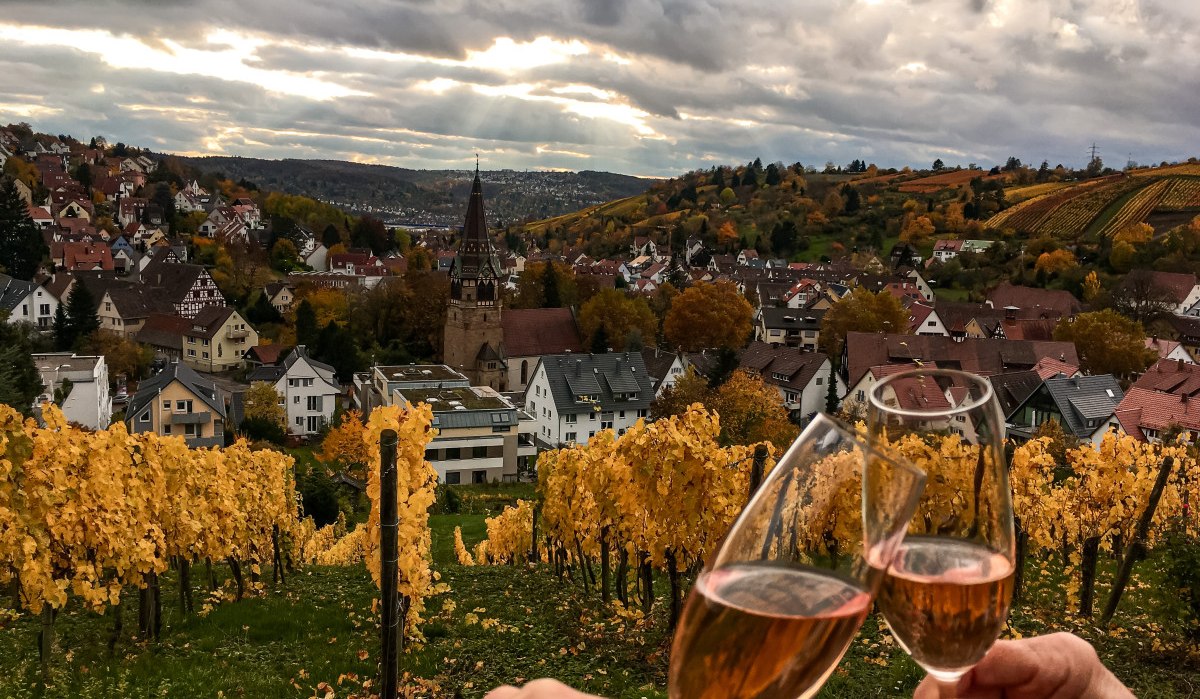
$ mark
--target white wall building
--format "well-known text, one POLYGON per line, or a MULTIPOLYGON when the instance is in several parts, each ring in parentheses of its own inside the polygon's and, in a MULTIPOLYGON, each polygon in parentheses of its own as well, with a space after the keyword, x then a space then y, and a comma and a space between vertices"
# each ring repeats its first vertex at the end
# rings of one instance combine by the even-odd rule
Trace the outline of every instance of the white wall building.
POLYGON ((43 392, 36 400, 35 407, 50 402, 54 402, 56 390, 67 390, 67 394, 60 407, 68 421, 93 429, 104 429, 110 425, 112 413, 112 402, 107 365, 103 356, 78 356, 68 352, 32 354, 43 385, 43 392))
POLYGON ((264 381, 272 384, 286 407, 288 432, 293 435, 308 436, 318 432, 332 420, 340 390, 333 367, 317 361, 308 356, 304 345, 299 345, 278 364, 259 367, 248 376, 249 382, 264 381))
POLYGON ((8 323, 26 322, 31 323, 42 330, 51 330, 59 303, 58 299, 43 286, 32 282, 16 279, 8 275, 0 273, 0 309, 8 312, 8 323))
POLYGON ((567 354, 542 357, 524 394, 526 411, 535 420, 538 442, 552 448, 571 443, 586 444, 595 433, 605 429, 613 429, 616 434, 622 434, 639 419, 648 417, 650 404, 654 397, 654 388, 641 354, 625 352, 602 354, 567 354))

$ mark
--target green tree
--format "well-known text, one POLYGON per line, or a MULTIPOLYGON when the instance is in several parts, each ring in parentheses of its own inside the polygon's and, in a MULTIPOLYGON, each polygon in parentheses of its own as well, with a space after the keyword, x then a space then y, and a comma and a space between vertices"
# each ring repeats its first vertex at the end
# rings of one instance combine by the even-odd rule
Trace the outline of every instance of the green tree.
POLYGON ((271 251, 271 263, 274 268, 281 271, 291 271, 297 269, 299 265, 299 255, 296 246, 290 239, 284 238, 279 238, 275 243, 271 251))
POLYGON ((0 185, 0 265, 6 273, 18 279, 32 280, 42 261, 49 253, 41 233, 30 217, 26 204, 17 191, 14 182, 6 177, 0 185))
POLYGON ((398 227, 393 230, 393 239, 395 247, 402 254, 407 252, 412 245, 412 237, 408 230, 398 227))
POLYGON ((874 293, 860 287, 832 305, 823 317, 819 342, 823 350, 832 358, 839 358, 846 335, 851 331, 904 333, 907 329, 909 313, 896 298, 885 291, 874 293))
POLYGON ((301 300, 296 309, 295 319, 296 339, 298 344, 314 346, 318 338, 317 315, 312 305, 306 298, 301 300))
POLYGON ((320 331, 313 356, 318 359, 333 366, 338 380, 343 383, 350 383, 354 372, 362 370, 365 366, 361 353, 350 332, 331 319, 320 331))
POLYGON ((53 331, 54 335, 54 342, 56 351, 65 351, 70 349, 73 344, 69 319, 66 313, 66 304, 60 303, 56 309, 53 331))
POLYGON ((257 295, 254 303, 246 312, 246 317, 251 323, 256 324, 278 323, 282 322, 283 318, 274 306, 270 303, 265 292, 260 291, 257 295))
POLYGON ((29 334, 22 332, 18 325, 7 323, 7 315, 0 311, 0 403, 8 405, 25 415, 31 415, 34 400, 44 389, 32 357, 33 347, 29 334))
POLYGON ((1099 311, 1078 314, 1074 319, 1064 318, 1055 327, 1054 340, 1074 342, 1084 372, 1090 374, 1111 374, 1118 377, 1127 378, 1143 371, 1155 361, 1158 352, 1145 347, 1146 336, 1142 324, 1125 317, 1110 308, 1099 311))
POLYGON ((98 315, 98 303, 86 285, 81 281, 77 280, 73 285, 67 299, 67 330, 63 338, 69 341, 69 346, 73 347, 80 341, 100 329, 100 321, 98 315))

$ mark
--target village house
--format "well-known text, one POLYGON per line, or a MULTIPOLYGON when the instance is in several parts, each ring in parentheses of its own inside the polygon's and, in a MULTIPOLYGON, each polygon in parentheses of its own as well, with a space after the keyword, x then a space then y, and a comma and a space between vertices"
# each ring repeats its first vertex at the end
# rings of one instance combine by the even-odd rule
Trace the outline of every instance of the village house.
POLYGON ((220 372, 243 367, 245 353, 248 348, 258 344, 258 334, 234 308, 210 306, 204 308, 191 319, 190 327, 183 333, 181 344, 183 361, 196 369, 207 372, 220 372))
POLYGON ((173 361, 157 374, 140 383, 126 410, 126 422, 131 433, 152 432, 164 436, 175 435, 184 437, 189 447, 196 448, 223 446, 227 410, 223 395, 214 382, 203 378, 185 364, 173 361))
POLYGON ((1110 428, 1119 424, 1115 412, 1125 395, 1114 376, 1103 375, 1054 378, 1048 379, 1012 412, 1006 416, 1008 436, 1020 442, 1032 438, 1039 427, 1050 421, 1057 421, 1065 432, 1081 441, 1098 445, 1110 428))
POLYGON ((304 345, 298 345, 277 363, 259 366, 247 376, 247 381, 251 383, 262 381, 272 385, 281 398, 286 409, 287 430, 291 434, 301 436, 311 436, 320 432, 332 419, 336 409, 340 388, 335 376, 335 369, 310 357, 304 345))
POLYGON ((685 375, 688 368, 687 355, 683 353, 668 352, 653 346, 653 348, 643 348, 641 352, 647 373, 651 380, 655 398, 661 397, 666 390, 672 387, 685 375))
POLYGON ((91 429, 105 429, 110 425, 112 414, 112 401, 107 364, 103 356, 80 356, 70 352, 33 353, 33 360, 43 386, 43 392, 36 400, 37 406, 58 402, 61 410, 68 421, 91 429))
POLYGON ((53 326, 54 320, 60 301, 42 284, 16 279, 6 274, 0 273, 0 311, 6 312, 8 323, 29 322, 41 330, 50 330, 53 326))
POLYGON ((294 289, 290 283, 286 281, 273 281, 265 285, 262 291, 268 302, 275 310, 281 314, 286 313, 290 308, 294 300, 294 289))
POLYGON ((203 309, 213 307, 224 307, 227 303, 207 269, 202 266, 185 263, 161 262, 153 262, 140 272, 141 283, 148 289, 153 289, 174 306, 176 313, 187 318, 193 318, 203 309))
POLYGON ((740 368, 760 375, 764 383, 777 389, 792 420, 798 424, 804 424, 817 413, 826 409, 829 396, 830 382, 833 381, 833 396, 835 404, 845 395, 845 388, 840 379, 832 370, 832 364, 823 352, 804 352, 796 348, 754 341, 742 354, 739 362, 740 368))
POLYGON ((758 311, 755 329, 755 340, 762 342, 800 348, 809 351, 815 351, 819 345, 821 326, 825 311, 814 309, 797 309, 764 307, 758 311))
POLYGON ((536 422, 537 440, 548 448, 574 443, 585 444, 600 430, 611 429, 618 435, 622 434, 639 419, 647 417, 655 391, 641 354, 636 352, 600 354, 567 354, 542 357, 524 394, 524 407, 536 422))

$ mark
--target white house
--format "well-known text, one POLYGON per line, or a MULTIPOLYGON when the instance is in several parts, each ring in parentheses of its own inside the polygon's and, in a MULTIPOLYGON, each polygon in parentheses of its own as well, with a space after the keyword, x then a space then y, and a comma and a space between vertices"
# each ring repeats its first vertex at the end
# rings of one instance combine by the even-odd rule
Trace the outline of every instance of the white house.
POLYGON ((55 400, 55 391, 66 391, 65 397, 60 396, 62 412, 69 421, 93 429, 105 429, 110 425, 112 413, 112 402, 107 365, 103 356, 78 356, 68 352, 32 354, 34 361, 43 385, 43 392, 36 400, 35 407, 55 400))
POLYGON ((950 336, 950 333, 932 305, 913 301, 906 304, 909 315, 909 324, 908 333, 918 335, 931 335, 950 336))
POLYGON ((0 272, 0 311, 8 311, 8 322, 13 323, 26 322, 31 323, 41 330, 51 330, 54 319, 59 303, 58 299, 42 285, 27 281, 16 279, 0 272))
POLYGON ((636 352, 600 354, 567 354, 542 357, 524 394, 525 411, 534 419, 539 443, 551 447, 573 443, 586 444, 599 430, 610 429, 621 435, 639 419, 647 417, 654 394, 654 388, 641 354, 636 352))
POLYGON ((328 271, 329 269, 327 260, 328 250, 323 244, 317 243, 313 249, 303 257, 304 263, 308 265, 312 270, 320 272, 328 271))
POLYGON ((340 390, 333 367, 317 361, 308 356, 304 345, 299 345, 278 364, 259 367, 248 376, 250 382, 263 381, 271 384, 280 395, 287 412, 287 425, 289 433, 302 436, 314 435, 332 420, 340 390))
POLYGON ((742 354, 740 361, 741 369, 759 374, 765 383, 777 389, 792 418, 798 422, 804 422, 827 407, 829 396, 829 381, 834 381, 834 399, 839 402, 845 394, 845 387, 840 377, 832 371, 832 365, 827 356, 819 352, 805 352, 797 348, 762 342, 753 342, 742 354))

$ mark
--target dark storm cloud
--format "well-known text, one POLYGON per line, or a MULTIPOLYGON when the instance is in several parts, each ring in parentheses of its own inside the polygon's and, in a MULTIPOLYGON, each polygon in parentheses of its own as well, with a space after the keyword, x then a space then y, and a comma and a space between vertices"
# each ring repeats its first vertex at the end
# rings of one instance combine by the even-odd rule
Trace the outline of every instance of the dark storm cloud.
POLYGON ((45 131, 95 134, 166 150, 239 153, 269 157, 340 157, 422 167, 459 163, 477 148, 500 167, 571 167, 655 174, 755 158, 812 164, 861 158, 884 165, 924 165, 939 156, 949 163, 991 165, 1013 154, 1027 161, 1080 165, 1093 139, 1112 165, 1128 156, 1146 162, 1193 156, 1200 134, 1194 107, 1200 84, 1200 4, 1163 0, 831 0, 748 4, 727 0, 361 0, 333 3, 209 0, 170 4, 145 0, 65 0, 52 2, 0 2, 0 119, 26 118, 45 131), (130 68, 94 45, 97 26, 124 42, 134 37, 160 53, 130 68), (50 35, 38 27, 72 30, 50 35))

